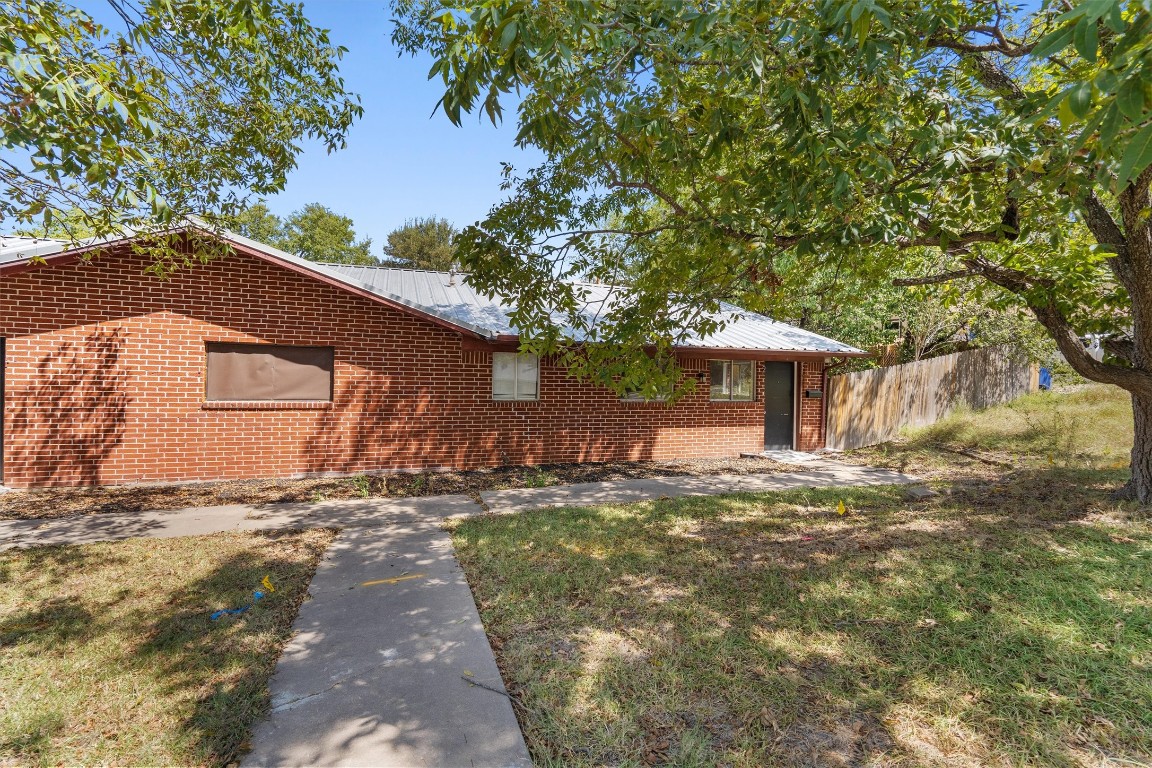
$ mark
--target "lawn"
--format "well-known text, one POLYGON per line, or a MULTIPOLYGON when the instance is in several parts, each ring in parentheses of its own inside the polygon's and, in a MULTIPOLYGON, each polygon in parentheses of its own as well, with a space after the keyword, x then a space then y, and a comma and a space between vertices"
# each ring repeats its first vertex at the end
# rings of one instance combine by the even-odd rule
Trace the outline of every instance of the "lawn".
POLYGON ((1152 529, 1147 513, 1108 499, 1125 474, 1109 465, 1124 446, 1099 434, 1123 434, 1124 411, 1109 392, 1090 391, 1014 405, 1059 413, 1056 424, 1096 412, 1066 457, 1049 459, 1042 424, 1007 412, 967 415, 873 455, 932 467, 940 497, 913 504, 896 488, 749 495, 558 510, 466 520, 455 524, 454 539, 517 708, 532 753, 539 765, 1118 765, 1145 764, 1152 755, 1152 529), (998 465, 954 453, 976 449, 998 465))
POLYGON ((201 537, 150 539, 0 552, 0 765, 93 765, 224 765, 237 757, 255 719, 268 710, 267 683, 319 559, 335 534, 329 530, 270 533, 225 533, 201 537), (253 603, 253 590, 268 593, 248 611, 211 620, 214 611, 253 603), (267 575, 275 591, 270 593, 261 583, 267 575))
POLYGON ((1126 469, 1134 433, 1130 398, 1119 388, 1103 385, 1086 385, 1062 393, 1040 392, 1020 398, 1009 404, 977 413, 964 411, 927 428, 911 432, 898 441, 849 453, 848 461, 896 468, 945 482, 984 477, 999 478, 1006 469, 1054 468, 1100 470, 1126 469))

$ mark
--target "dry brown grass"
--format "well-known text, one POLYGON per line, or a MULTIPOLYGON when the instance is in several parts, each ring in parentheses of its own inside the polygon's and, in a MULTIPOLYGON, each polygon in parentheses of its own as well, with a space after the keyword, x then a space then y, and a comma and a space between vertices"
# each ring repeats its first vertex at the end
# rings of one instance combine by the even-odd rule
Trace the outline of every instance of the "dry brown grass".
POLYGON ((0 553, 0 765, 224 765, 238 754, 254 720, 268 709, 267 684, 318 561, 335 534, 330 530, 270 533, 231 533, 172 539, 133 539, 120 542, 14 550, 0 553), (243 614, 211 620, 212 612, 249 603, 267 575, 276 589, 243 614))

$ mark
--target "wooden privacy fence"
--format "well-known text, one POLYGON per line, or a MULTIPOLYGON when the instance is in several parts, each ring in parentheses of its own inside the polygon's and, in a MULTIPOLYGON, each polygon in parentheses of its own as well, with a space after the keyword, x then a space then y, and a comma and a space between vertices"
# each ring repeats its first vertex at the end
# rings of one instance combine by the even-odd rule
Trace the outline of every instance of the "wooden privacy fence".
POLYGON ((830 377, 828 384, 828 447, 844 450, 877 444, 895 438, 902 428, 929 425, 946 416, 962 403, 978 410, 1006 402, 1036 389, 1035 369, 1022 354, 1010 347, 1001 346, 966 351, 905 364, 830 377))

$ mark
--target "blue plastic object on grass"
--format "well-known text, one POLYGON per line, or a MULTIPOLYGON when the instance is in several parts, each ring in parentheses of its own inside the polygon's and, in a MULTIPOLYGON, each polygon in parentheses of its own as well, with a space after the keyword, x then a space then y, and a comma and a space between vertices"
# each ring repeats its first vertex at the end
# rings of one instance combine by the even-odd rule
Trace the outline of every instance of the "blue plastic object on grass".
POLYGON ((253 607, 255 603, 264 597, 264 593, 260 591, 253 591, 254 599, 252 603, 233 609, 223 609, 213 612, 210 617, 211 620, 215 621, 225 615, 234 615, 244 613, 253 607))
POLYGON ((1041 367, 1039 373, 1038 382, 1040 390, 1051 390, 1052 386, 1052 373, 1047 367, 1041 367))

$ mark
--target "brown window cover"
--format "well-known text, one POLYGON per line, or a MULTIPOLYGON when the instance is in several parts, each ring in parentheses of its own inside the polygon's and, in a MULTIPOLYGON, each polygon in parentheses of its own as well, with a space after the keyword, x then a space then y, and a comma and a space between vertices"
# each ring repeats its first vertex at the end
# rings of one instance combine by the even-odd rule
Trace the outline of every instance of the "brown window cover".
POLYGON ((331 401, 334 360, 333 347, 289 346, 257 344, 207 343, 206 400, 211 401, 331 401))

